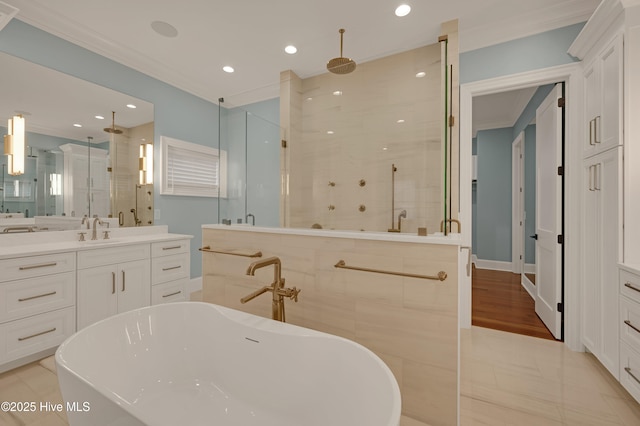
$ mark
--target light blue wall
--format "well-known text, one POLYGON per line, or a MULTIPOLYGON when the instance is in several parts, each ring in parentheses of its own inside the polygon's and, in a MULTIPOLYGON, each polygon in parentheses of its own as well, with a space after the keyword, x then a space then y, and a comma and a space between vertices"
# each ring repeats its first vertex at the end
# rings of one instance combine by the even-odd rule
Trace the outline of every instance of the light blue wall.
POLYGON ((584 25, 584 23, 580 23, 569 26, 506 42, 460 54, 460 84, 496 77, 503 76, 570 63, 577 60, 566 52, 584 25))
POLYGON ((513 140, 536 118, 536 111, 542 102, 552 90, 555 85, 550 83, 549 85, 539 86, 520 116, 515 123, 513 129, 513 140))
MULTIPOLYGON (((218 147, 218 106, 167 84, 26 24, 14 18, 0 33, 0 51, 10 54, 144 100, 154 104, 154 135, 157 159, 160 139, 162 135, 203 145, 218 147)), ((160 217, 154 223, 168 225, 170 232, 194 235, 191 245, 191 277, 201 276, 201 255, 198 249, 201 245, 201 224, 218 222, 217 211, 217 199, 194 197, 181 197, 160 195, 156 184, 154 199, 155 209, 160 210, 160 217)))
POLYGON ((477 138, 478 172, 477 191, 477 211, 476 252, 478 259, 511 262, 511 223, 512 206, 511 185, 512 175, 511 158, 512 128, 478 131, 477 138))

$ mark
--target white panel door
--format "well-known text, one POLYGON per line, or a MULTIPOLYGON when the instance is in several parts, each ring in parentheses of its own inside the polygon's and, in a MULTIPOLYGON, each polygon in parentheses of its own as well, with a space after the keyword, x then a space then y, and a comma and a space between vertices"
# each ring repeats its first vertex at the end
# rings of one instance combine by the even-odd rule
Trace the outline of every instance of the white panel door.
POLYGON ((562 244, 558 244, 558 236, 562 234, 562 178, 558 173, 558 167, 562 165, 562 108, 558 107, 558 99, 562 97, 562 86, 558 83, 536 111, 536 232, 537 236, 536 247, 536 292, 535 311, 556 339, 560 339, 562 334, 562 315, 557 305, 562 301, 562 244))

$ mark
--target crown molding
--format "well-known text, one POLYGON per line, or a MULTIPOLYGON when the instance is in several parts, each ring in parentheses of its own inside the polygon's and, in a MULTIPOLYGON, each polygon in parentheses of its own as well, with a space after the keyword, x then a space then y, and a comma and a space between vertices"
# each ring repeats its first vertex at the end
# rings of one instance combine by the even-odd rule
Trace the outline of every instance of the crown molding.
POLYGON ((528 36, 587 21, 593 13, 596 1, 574 0, 569 2, 565 2, 528 14, 501 20, 486 25, 464 28, 460 29, 460 52, 466 52, 528 36))
MULTIPOLYGON (((626 6, 619 0, 603 0, 571 46, 569 48, 568 53, 577 58, 582 60, 593 46, 596 46, 606 33, 614 26, 622 22, 624 11, 626 6)), ((637 0, 632 1, 627 1, 627 3, 637 3, 637 0)))
POLYGON ((10 5, 0 1, 0 31, 16 16, 19 11, 20 10, 10 5))

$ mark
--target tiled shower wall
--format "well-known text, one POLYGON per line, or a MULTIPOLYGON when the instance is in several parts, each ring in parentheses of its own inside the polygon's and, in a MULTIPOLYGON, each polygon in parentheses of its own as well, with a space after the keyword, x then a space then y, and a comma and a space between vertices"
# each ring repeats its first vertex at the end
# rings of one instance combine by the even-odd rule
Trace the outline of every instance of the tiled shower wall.
POLYGON ((281 102, 290 101, 292 130, 289 136, 289 165, 290 169, 288 227, 308 228, 317 223, 327 229, 382 231, 397 227, 398 216, 403 209, 408 212, 402 226, 403 231, 416 233, 418 227, 427 227, 429 233, 438 231, 443 214, 443 164, 442 135, 444 120, 444 109, 441 92, 442 78, 441 44, 437 43, 401 53, 359 64, 354 72, 346 75, 324 74, 300 80, 289 70, 281 80, 290 98, 281 97, 281 102), (395 188, 392 188, 392 165, 396 165, 395 188), (415 77, 419 71, 426 72, 424 77, 415 77), (395 196, 395 207, 392 212, 392 196, 395 196))
MULTIPOLYGON (((217 249, 231 249, 245 252, 262 251, 263 257, 278 256, 282 262, 282 275, 286 280, 285 285, 301 289, 298 304, 286 299, 285 304, 287 322, 348 338, 366 346, 383 359, 394 373, 402 393, 403 415, 431 425, 455 425, 457 417, 458 332, 457 311, 458 301, 457 246, 330 237, 331 233, 322 232, 317 236, 297 235, 293 233, 263 232, 209 228, 203 230, 203 243, 217 249), (333 267, 341 259, 348 265, 434 276, 441 269, 449 275, 444 282, 340 269, 333 267)), ((203 252, 203 300, 266 317, 271 317, 271 295, 265 294, 243 305, 240 298, 273 281, 273 267, 259 269, 253 278, 246 275, 247 266, 255 259, 203 252)))

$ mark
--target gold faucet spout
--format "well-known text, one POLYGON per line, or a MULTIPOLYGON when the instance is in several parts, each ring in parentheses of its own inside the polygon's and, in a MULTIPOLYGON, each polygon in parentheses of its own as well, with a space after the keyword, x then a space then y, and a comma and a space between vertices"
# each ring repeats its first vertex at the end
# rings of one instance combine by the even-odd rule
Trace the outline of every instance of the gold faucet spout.
POLYGON ((281 271, 281 260, 277 257, 273 256, 268 258, 262 259, 254 262, 250 264, 246 272, 247 275, 254 276, 257 269, 263 268, 274 264, 274 288, 278 288, 282 286, 281 271))
POLYGON ((240 300, 243 304, 262 294, 268 292, 272 292, 272 319, 285 322, 284 302, 283 298, 287 297, 297 302, 299 290, 295 287, 291 288, 284 288, 285 279, 281 277, 281 260, 277 257, 270 257, 253 262, 250 264, 246 272, 247 275, 254 276, 256 270, 265 267, 272 265, 274 266, 274 279, 271 285, 263 287, 244 297, 240 300))

